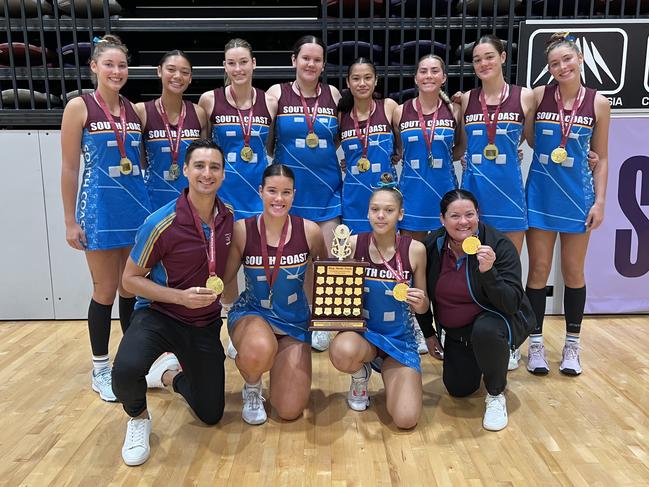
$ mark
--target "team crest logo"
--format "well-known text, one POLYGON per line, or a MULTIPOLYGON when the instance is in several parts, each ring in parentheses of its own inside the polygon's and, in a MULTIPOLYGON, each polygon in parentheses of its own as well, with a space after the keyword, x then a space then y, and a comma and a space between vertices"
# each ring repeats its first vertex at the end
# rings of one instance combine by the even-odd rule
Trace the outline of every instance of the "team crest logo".
MULTIPOLYGON (((626 32, 621 29, 612 27, 602 28, 576 28, 570 29, 570 33, 574 38, 583 55, 583 61, 581 73, 583 83, 590 88, 594 88, 603 95, 613 95, 621 91, 625 84, 628 43, 628 37, 626 32)), ((557 31, 555 27, 548 29, 538 29, 531 34, 528 46, 528 58, 526 78, 527 87, 533 87, 550 83, 553 79, 548 70, 544 52, 546 43, 552 34, 557 31)))

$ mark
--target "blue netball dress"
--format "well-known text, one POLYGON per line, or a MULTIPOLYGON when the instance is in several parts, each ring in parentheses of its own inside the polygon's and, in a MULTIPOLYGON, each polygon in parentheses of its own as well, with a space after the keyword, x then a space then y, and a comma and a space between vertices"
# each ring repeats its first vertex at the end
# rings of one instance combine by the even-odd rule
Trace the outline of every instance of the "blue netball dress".
MULTIPOLYGON (((306 145, 306 137, 308 133, 308 127, 300 97, 293 89, 290 82, 281 85, 281 93, 278 103, 278 113, 275 126, 276 138, 274 162, 288 165, 294 171, 296 191, 291 213, 316 222, 326 221, 342 215, 341 201, 342 176, 336 153, 335 137, 338 131, 337 108, 334 102, 329 85, 321 84, 321 91, 318 101, 317 114, 313 129, 318 137, 318 147, 311 148, 306 145)), ((309 109, 314 108, 315 98, 306 98, 309 109)))
MULTIPOLYGON (((594 127, 596 122, 595 105, 596 90, 587 88, 583 101, 571 128, 566 147, 568 156, 564 162, 559 164, 553 162, 550 157, 551 152, 560 145, 562 138, 559 114, 555 97, 556 85, 550 85, 545 88, 543 98, 537 110, 535 120, 535 150, 527 181, 527 198, 530 227, 559 232, 582 233, 588 231, 585 222, 595 198, 594 182, 587 158, 594 127)), ((567 122, 572 112, 566 110, 567 122)))
MULTIPOLYGON (((214 90, 214 107, 211 115, 212 137, 223 150, 225 159, 225 167, 226 179, 219 189, 218 194, 221 199, 234 208, 235 220, 249 217, 261 213, 263 209, 261 199, 258 191, 262 181, 263 172, 268 165, 268 158, 266 150, 266 143, 269 133, 272 120, 266 104, 265 94, 262 90, 254 88, 256 94, 252 112, 253 118, 249 142, 254 154, 249 162, 242 160, 241 151, 244 146, 244 139, 239 114, 236 107, 231 105, 226 98, 225 88, 214 90)), ((244 124, 247 130, 248 118, 248 110, 241 110, 244 124)))
MULTIPOLYGON (((357 164, 363 153, 363 145, 360 138, 356 135, 355 125, 350 113, 341 113, 340 129, 341 133, 340 138, 346 161, 346 175, 344 180, 342 196, 343 206, 343 222, 356 234, 370 231, 371 227, 368 221, 368 203, 373 191, 377 188, 381 174, 387 172, 393 174, 393 180, 396 180, 396 174, 391 159, 393 151, 394 138, 391 126, 386 117, 384 109, 384 100, 376 100, 376 107, 370 118, 369 136, 366 156, 371 165, 368 170, 362 172, 357 164)), ((359 121, 359 127, 361 131, 367 131, 367 121, 359 121)))
MULTIPOLYGON (((134 242, 137 229, 151 212, 151 203, 143 180, 140 165, 141 122, 128 100, 122 98, 126 113, 126 123, 125 152, 132 164, 132 172, 126 176, 120 172, 120 153, 114 132, 104 113, 91 93, 82 95, 88 113, 82 136, 81 146, 84 163, 83 179, 79 191, 76 214, 77 222, 85 232, 87 240, 86 250, 102 250, 132 246, 134 242)), ((122 128, 119 117, 113 117, 121 133, 122 128)))
MULTIPOLYGON (((363 335, 368 341, 383 351, 398 362, 421 373, 420 361, 408 303, 395 300, 392 296, 392 290, 398 282, 383 263, 379 264, 375 263, 370 259, 369 248, 371 233, 358 234, 354 259, 359 260, 363 259, 370 264, 366 269, 363 316, 366 318, 367 330, 363 335)), ((402 262, 404 274, 408 285, 412 286, 413 273, 409 260, 409 249, 412 239, 406 236, 401 236, 398 249, 402 262)), ((387 262, 391 267, 396 269, 396 256, 387 262)))
MULTIPOLYGON (((483 156, 483 151, 489 142, 482 109, 479 99, 481 88, 471 90, 468 104, 464 114, 465 128, 467 139, 467 147, 465 155, 466 169, 463 174, 461 187, 475 194, 480 206, 480 217, 486 222, 503 232, 525 231, 528 227, 524 188, 518 152, 524 126, 524 115, 520 100, 522 89, 516 85, 510 85, 509 96, 503 101, 498 118, 494 144, 498 147, 498 156, 492 161, 483 156)), ((489 105, 488 110, 491 117, 496 109, 496 105, 489 105)))
MULTIPOLYGON (((144 102, 147 118, 143 133, 148 165, 145 175, 145 181, 153 209, 160 208, 170 201, 177 198, 188 185, 188 182, 182 171, 186 151, 191 141, 199 138, 201 133, 201 125, 192 102, 184 101, 186 114, 183 125, 177 162, 180 167, 178 178, 171 176, 169 171, 172 161, 172 154, 165 125, 162 118, 155 105, 155 100, 144 102)), ((171 137, 175 144, 178 129, 176 125, 170 125, 171 137)))
MULTIPOLYGON (((247 315, 258 315, 269 323, 277 334, 287 335, 306 343, 311 343, 311 334, 308 330, 309 307, 303 287, 309 255, 309 249, 302 217, 290 216, 292 229, 290 239, 286 242, 281 259, 278 276, 272 287, 272 304, 269 300, 270 290, 262 260, 261 240, 257 224, 257 217, 251 217, 245 220, 246 232, 246 243, 242 258, 246 285, 245 289, 233 305, 228 316, 228 330, 232 331, 239 319, 247 315)), ((276 247, 267 246, 271 272, 275 262, 276 247)))
MULTIPOLYGON (((446 104, 442 103, 439 107, 432 147, 432 162, 428 157, 428 150, 413 100, 404 103, 399 129, 403 147, 403 168, 399 184, 404 197, 404 216, 398 227, 412 231, 431 231, 441 227, 439 212, 441 198, 450 190, 456 189, 458 185, 453 166, 452 152, 455 138, 456 122, 453 114, 446 104)), ((427 128, 430 130, 434 114, 424 115, 427 128)))

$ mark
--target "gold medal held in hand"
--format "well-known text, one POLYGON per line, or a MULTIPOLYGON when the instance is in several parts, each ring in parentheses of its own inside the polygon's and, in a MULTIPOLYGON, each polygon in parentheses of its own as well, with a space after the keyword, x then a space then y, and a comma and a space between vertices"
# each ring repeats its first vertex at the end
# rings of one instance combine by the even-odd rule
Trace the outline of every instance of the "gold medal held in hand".
POLYGON ((394 287, 392 291, 394 299, 398 301, 403 302, 407 300, 408 285, 404 283, 399 283, 394 286, 394 287))
POLYGON ((369 170, 371 166, 369 159, 365 157, 361 157, 357 162, 357 167, 359 171, 359 172, 363 173, 369 170))
POLYGON ((315 133, 311 132, 306 136, 305 142, 306 140, 306 145, 310 148, 317 148, 319 144, 319 139, 318 137, 315 133))
POLYGON ((133 168, 130 159, 127 158, 129 157, 124 157, 120 159, 120 173, 124 175, 128 175, 131 174, 133 168))
POLYGON ((498 149, 496 145, 491 143, 486 145, 483 151, 483 154, 486 159, 490 160, 494 160, 498 157, 499 153, 498 149))
POLYGON ((465 253, 469 255, 473 255, 477 253, 479 247, 480 247, 481 243, 478 237, 474 236, 470 236, 465 239, 462 243, 462 248, 465 253))
POLYGON ((566 161, 567 157, 567 150, 563 147, 560 146, 556 148, 551 152, 551 159, 554 163, 561 164, 566 161))
POLYGON ((251 147, 246 145, 241 149, 240 153, 242 160, 246 162, 250 162, 252 161, 254 156, 254 152, 252 148, 251 147))
POLYGON ((173 162, 170 166, 168 173, 169 179, 173 181, 177 180, 180 174, 180 169, 178 164, 173 162))
POLYGON ((206 282, 206 287, 214 291, 218 295, 222 293, 224 289, 224 284, 222 280, 219 276, 213 275, 208 278, 206 282))

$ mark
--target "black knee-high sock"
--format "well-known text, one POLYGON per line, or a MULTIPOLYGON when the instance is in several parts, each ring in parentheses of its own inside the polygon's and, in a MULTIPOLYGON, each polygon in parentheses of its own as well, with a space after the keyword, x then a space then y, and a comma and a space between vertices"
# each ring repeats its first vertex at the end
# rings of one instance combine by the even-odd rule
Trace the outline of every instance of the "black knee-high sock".
POLYGON ((123 333, 125 333, 128 328, 130 324, 131 316, 133 312, 136 299, 135 297, 127 298, 119 296, 119 312, 120 322, 123 333))
POLYGON ((566 286, 564 296, 564 307, 566 327, 566 332, 578 334, 580 330, 584 312, 586 297, 586 287, 576 288, 570 288, 566 286))
POLYGON ((92 352, 93 356, 99 357, 108 355, 108 347, 110 334, 112 305, 103 305, 91 299, 88 311, 88 326, 92 352))
POLYGON ((546 303, 547 294, 545 288, 541 289, 533 289, 526 286, 526 294, 529 300, 537 322, 537 327, 530 333, 538 335, 542 334, 546 303))

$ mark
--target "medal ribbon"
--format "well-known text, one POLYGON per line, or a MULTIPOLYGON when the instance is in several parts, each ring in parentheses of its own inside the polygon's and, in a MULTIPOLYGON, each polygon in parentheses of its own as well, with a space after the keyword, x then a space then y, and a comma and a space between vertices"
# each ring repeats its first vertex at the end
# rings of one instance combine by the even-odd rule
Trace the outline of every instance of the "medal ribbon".
POLYGON ((506 96, 509 87, 507 83, 505 83, 502 89, 499 102, 494 113, 493 120, 490 118, 483 89, 480 90, 479 99, 482 110, 488 138, 488 143, 493 145, 494 143, 497 130, 498 116, 500 112, 502 104, 506 96))
POLYGON ((384 265, 392 274, 399 283, 405 283, 406 281, 403 270, 403 266, 399 251, 400 238, 398 234, 395 237, 395 256, 397 267, 396 271, 388 262, 382 254, 379 248, 375 239, 374 235, 372 233, 371 237, 371 241, 374 245, 384 265))
POLYGON ((244 142, 244 146, 250 146, 249 141, 250 141, 252 124, 254 103, 254 87, 251 93, 251 105, 247 112, 248 118, 247 126, 244 122, 244 118, 238 104, 238 101, 234 89, 230 85, 230 94, 235 104, 236 109, 238 113, 240 126, 243 134, 244 142))
POLYGON ((126 111, 124 103, 121 96, 119 96, 120 114, 121 133, 115 122, 113 117, 109 110, 108 106, 99 92, 95 91, 93 94, 96 102, 102 110, 111 126, 115 136, 121 158, 126 158, 125 143, 127 130, 126 129, 126 111))
POLYGON ((421 104, 418 96, 415 100, 415 104, 421 129, 423 134, 427 149, 429 155, 432 156, 432 143, 434 139, 434 134, 437 120, 442 101, 438 100, 437 107, 433 114, 430 133, 428 132, 425 121, 421 104))
POLYGON ((166 136, 171 150, 172 158, 172 164, 176 164, 180 148, 180 142, 182 138, 182 132, 186 113, 186 109, 184 101, 182 102, 181 111, 176 126, 177 135, 174 142, 171 133, 171 126, 162 101, 162 97, 155 101, 157 102, 158 109, 165 127, 166 136))
POLYGON ((319 103, 319 97, 321 93, 321 89, 319 82, 316 88, 316 92, 315 103, 313 109, 313 113, 309 115, 308 107, 307 103, 301 91, 299 84, 295 83, 297 87, 303 109, 308 129, 308 133, 314 133, 314 125, 317 115, 317 110, 319 103))
POLYGON ((266 230, 263 214, 259 218, 261 244, 262 260, 267 281, 269 285, 269 290, 271 290, 277 278, 279 271, 281 259, 284 249, 288 228, 289 216, 287 216, 282 228, 279 243, 275 255, 275 261, 272 273, 271 275, 269 256, 267 247, 266 230))
POLYGON ((366 121, 365 130, 364 134, 361 130, 355 105, 352 109, 351 117, 353 121, 356 134, 362 146, 362 158, 366 158, 368 150, 369 140, 370 119, 376 107, 376 104, 373 99, 370 112, 366 121))
POLYGON ((566 122, 565 109, 561 97, 558 85, 555 92, 555 98, 558 108, 561 129, 562 139, 560 146, 565 149, 567 144, 567 140, 574 122, 577 116, 586 92, 585 88, 581 85, 572 107, 570 121, 566 122))
POLYGON ((197 211, 189 199, 189 197, 187 197, 194 222, 196 228, 203 241, 206 245, 206 254, 208 262, 208 268, 209 276, 216 276, 216 263, 215 240, 215 226, 214 219, 217 213, 217 209, 216 207, 209 224, 210 233, 209 242, 208 243, 203 230, 200 218, 197 211))

